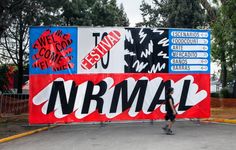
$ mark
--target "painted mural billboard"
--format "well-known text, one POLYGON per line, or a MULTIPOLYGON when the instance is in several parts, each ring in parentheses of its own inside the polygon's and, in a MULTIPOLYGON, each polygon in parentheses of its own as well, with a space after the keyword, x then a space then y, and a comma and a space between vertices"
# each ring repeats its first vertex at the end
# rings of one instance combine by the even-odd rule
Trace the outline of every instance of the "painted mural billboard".
POLYGON ((30 27, 30 99, 29 103, 30 109, 30 114, 29 119, 31 124, 48 123, 91 122, 107 121, 130 120, 163 119, 165 114, 165 91, 169 86, 173 87, 175 91, 173 95, 175 106, 178 113, 177 118, 205 118, 210 116, 210 32, 206 30, 172 29, 150 28, 133 28, 115 27, 93 28, 88 27, 84 28, 76 27, 30 27))

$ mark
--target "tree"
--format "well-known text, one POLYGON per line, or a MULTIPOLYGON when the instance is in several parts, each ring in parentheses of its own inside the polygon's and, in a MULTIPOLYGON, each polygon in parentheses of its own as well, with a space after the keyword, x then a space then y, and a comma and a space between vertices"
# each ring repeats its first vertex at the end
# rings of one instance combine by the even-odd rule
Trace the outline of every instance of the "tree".
POLYGON ((82 0, 74 0, 70 2, 68 1, 67 0, 63 6, 63 11, 62 16, 64 19, 64 23, 61 24, 66 25, 68 26, 71 25, 90 26, 92 24, 91 15, 91 7, 95 2, 95 0, 86 1, 82 0))
POLYGON ((129 22, 125 12, 124 11, 123 6, 117 7, 117 5, 116 0, 90 0, 86 1, 80 0, 73 0, 71 3, 67 2, 63 7, 63 12, 62 16, 64 19, 66 24, 63 25, 69 25, 90 26, 116 26, 114 25, 121 26, 128 26, 129 22))
MULTIPOLYGON (((59 22, 57 18, 59 15, 59 9, 55 9, 55 5, 53 8, 50 4, 51 2, 55 2, 54 0, 48 1, 44 0, 39 2, 36 0, 25 0, 19 5, 17 5, 17 10, 14 14, 14 19, 12 19, 10 24, 6 30, 2 33, 2 36, 0 44, 2 51, 0 52, 0 56, 10 60, 16 65, 17 65, 18 71, 18 78, 17 91, 18 93, 22 93, 23 71, 23 69, 24 65, 28 64, 28 46, 29 42, 28 31, 30 25, 49 25, 53 23, 57 24, 59 22)), ((10 17, 13 14, 9 14, 10 17)), ((11 1, 9 2, 15 2, 13 1, 15 0, 11 1)))
MULTIPOLYGON (((212 33, 214 37, 212 51, 212 55, 215 61, 216 60, 220 60, 221 66, 221 74, 222 86, 226 88, 227 82, 227 81, 234 80, 235 80, 236 76, 236 24, 236 16, 234 11, 236 8, 235 4, 236 0, 223 1, 225 2, 221 5, 220 5, 216 20, 213 24, 212 27, 212 33)), ((236 93, 236 89, 234 89, 235 91, 236 93)))
POLYGON ((207 11, 209 15, 210 21, 209 23, 212 29, 213 40, 212 45, 212 56, 215 61, 219 60, 221 65, 221 75, 222 87, 226 87, 228 81, 234 81, 234 85, 233 89, 234 97, 236 97, 236 79, 235 81, 236 75, 236 50, 235 45, 236 45, 235 41, 236 35, 235 31, 236 27, 235 28, 236 23, 235 21, 236 19, 234 11, 236 7, 235 5, 236 1, 234 0, 214 0, 214 2, 218 7, 216 8, 211 6, 207 0, 200 0, 202 5, 207 11))
POLYGON ((200 0, 201 5, 202 5, 207 12, 209 18, 209 22, 214 22, 216 18, 216 12, 217 10, 213 7, 212 7, 208 1, 209 0, 200 0))
MULTIPOLYGON (((209 0, 200 0, 201 5, 202 5, 207 12, 208 16, 209 14, 210 23, 214 23, 215 22, 217 17, 216 12, 217 14, 217 9, 211 5, 208 1, 209 0)), ((218 5, 223 5, 228 1, 226 0, 213 0, 214 3, 218 5)))
POLYGON ((204 24, 206 20, 206 15, 204 10, 201 6, 199 0, 193 0, 195 1, 187 0, 153 0, 154 7, 147 3, 143 0, 140 8, 141 12, 142 10, 143 22, 136 24, 139 26, 145 26, 156 27, 160 26, 165 27, 186 28, 196 28, 196 27, 204 25, 204 24))
POLYGON ((119 13, 118 17, 119 16, 120 16, 118 20, 118 25, 123 26, 129 26, 129 20, 126 13, 125 13, 123 4, 121 2, 120 6, 118 14, 119 13))
POLYGON ((19 10, 17 8, 24 4, 25 1, 23 0, 2 0, 4 1, 0 1, 0 37, 4 31, 11 25, 11 23, 15 18, 15 14, 17 14, 19 10))
POLYGON ((4 93, 5 92, 9 90, 8 86, 9 82, 7 74, 9 70, 9 68, 5 65, 1 65, 0 68, 0 75, 1 73, 0 80, 0 92, 4 93))

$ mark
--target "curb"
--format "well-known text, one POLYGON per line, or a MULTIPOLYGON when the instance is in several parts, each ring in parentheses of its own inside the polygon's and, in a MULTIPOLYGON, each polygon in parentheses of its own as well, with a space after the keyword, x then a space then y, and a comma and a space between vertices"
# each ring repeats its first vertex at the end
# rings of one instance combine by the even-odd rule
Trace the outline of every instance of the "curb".
POLYGON ((33 130, 18 134, 4 138, 0 139, 0 143, 8 142, 9 141, 19 138, 30 135, 43 131, 53 128, 58 127, 56 126, 52 126, 48 127, 44 127, 37 129, 33 130))
POLYGON ((209 119, 205 119, 202 121, 214 122, 225 123, 236 124, 236 119, 223 119, 215 118, 211 118, 209 119))

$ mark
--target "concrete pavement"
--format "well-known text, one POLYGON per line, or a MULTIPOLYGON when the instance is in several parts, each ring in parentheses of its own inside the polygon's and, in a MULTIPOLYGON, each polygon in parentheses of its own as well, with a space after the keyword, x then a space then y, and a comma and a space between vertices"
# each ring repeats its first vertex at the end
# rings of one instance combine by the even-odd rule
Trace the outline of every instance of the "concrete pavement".
POLYGON ((142 123, 110 124, 104 126, 106 127, 100 127, 100 125, 86 125, 82 124, 78 125, 72 125, 62 126, 35 134, 5 143, 0 144, 0 150, 38 150, 77 150, 119 150, 123 149, 136 150, 143 150, 141 149, 150 150, 169 150, 167 149, 176 150, 204 149, 209 150, 231 150, 236 148, 236 125, 230 124, 203 123, 199 124, 189 121, 177 121, 173 129, 176 134, 172 136, 164 134, 161 128, 164 122, 156 122, 152 125, 149 123, 142 123))

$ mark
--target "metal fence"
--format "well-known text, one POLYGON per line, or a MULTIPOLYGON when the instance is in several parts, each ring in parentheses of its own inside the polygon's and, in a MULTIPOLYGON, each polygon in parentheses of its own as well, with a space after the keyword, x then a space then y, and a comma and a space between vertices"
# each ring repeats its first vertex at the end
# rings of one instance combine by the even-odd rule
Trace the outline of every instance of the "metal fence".
POLYGON ((0 117, 4 117, 14 115, 18 115, 26 113, 28 113, 28 103, 29 95, 27 94, 0 94, 0 117))

